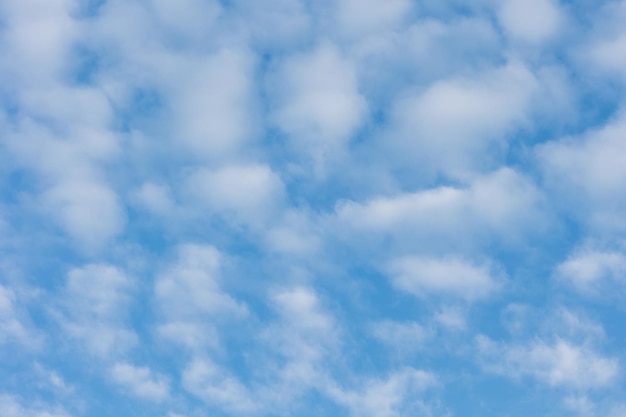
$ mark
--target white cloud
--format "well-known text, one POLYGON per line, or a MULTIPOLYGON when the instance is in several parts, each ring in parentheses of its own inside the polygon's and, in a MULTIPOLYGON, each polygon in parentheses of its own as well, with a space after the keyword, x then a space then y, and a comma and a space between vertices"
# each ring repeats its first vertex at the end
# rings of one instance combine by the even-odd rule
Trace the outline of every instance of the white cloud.
POLYGON ((183 385, 185 389, 210 405, 230 413, 255 415, 270 410, 281 413, 281 410, 291 410, 304 393, 315 390, 323 393, 330 380, 328 376, 328 361, 337 350, 338 332, 335 320, 324 308, 318 296, 312 289, 305 287, 294 287, 274 290, 271 294, 271 305, 278 314, 277 320, 261 327, 258 340, 262 343, 255 350, 251 350, 251 361, 255 363, 252 382, 245 383, 218 361, 198 354, 186 368, 183 374, 183 385))
POLYGON ((356 391, 348 391, 333 386, 328 389, 330 396, 350 410, 350 414, 356 416, 379 417, 398 417, 406 415, 421 414, 428 410, 424 403, 414 399, 416 395, 436 384, 437 380, 433 374, 424 371, 411 368, 404 368, 390 375, 386 378, 374 379, 368 379, 364 381, 361 388, 356 391))
POLYGON ((182 37, 187 41, 191 43, 201 41, 203 36, 207 35, 212 27, 223 12, 220 2, 216 0, 202 1, 204 0, 182 0, 174 2, 166 0, 152 0, 149 4, 156 16, 156 20, 175 35, 182 37))
POLYGON ((587 52, 588 52, 593 60, 599 67, 616 74, 626 77, 626 48, 626 32, 614 38, 602 41, 599 41, 591 46, 587 52))
POLYGON ((165 185, 146 182, 139 188, 134 193, 133 197, 137 204, 151 212, 160 215, 164 215, 170 213, 174 208, 175 204, 172 198, 169 188, 165 185))
POLYGON ((626 283, 626 257, 622 252, 589 249, 576 252, 571 255, 563 262, 558 265, 555 272, 557 278, 572 285, 576 289, 584 293, 592 295, 599 295, 600 291, 610 288, 609 292, 614 293, 615 287, 624 286, 626 283))
POLYGON ((424 91, 400 96, 394 104, 391 113, 391 124, 380 145, 392 153, 395 160, 429 175, 440 173, 454 177, 463 178, 475 171, 490 165, 492 160, 507 144, 507 136, 526 122, 533 95, 537 90, 538 84, 534 76, 522 63, 510 63, 505 66, 492 69, 470 77, 456 77, 435 82, 424 91))
POLYGON ((254 108, 255 94, 253 80, 254 61, 251 55, 247 52, 228 49, 223 49, 214 55, 197 61, 191 61, 194 65, 187 68, 187 73, 181 85, 177 85, 172 97, 177 129, 174 134, 176 141, 188 147, 193 152, 203 156, 219 156, 237 151, 244 144, 252 139, 256 131, 256 117, 254 108))
POLYGON ((625 228, 626 195, 623 185, 626 181, 626 144, 623 140, 626 130, 626 118, 622 115, 599 128, 585 133, 579 137, 567 138, 551 142, 539 147, 537 152, 548 187, 560 196, 559 201, 563 209, 577 214, 583 222, 592 227, 608 231, 621 230, 625 228))
POLYGON ((198 358, 188 365, 183 374, 183 385, 189 392, 203 400, 208 404, 212 406, 221 408, 230 413, 241 414, 247 414, 255 411, 258 407, 247 388, 235 377, 219 367, 209 359, 202 359, 198 358))
POLYGON ((500 5, 498 12, 498 18, 506 33, 516 40, 532 43, 540 43, 547 40, 558 32, 564 22, 563 12, 559 4, 558 0, 505 0, 500 5))
POLYGON ((71 394, 75 391, 75 387, 66 382, 60 374, 54 370, 43 366, 37 363, 33 366, 40 385, 58 394, 63 396, 71 394))
POLYGON ((336 0, 337 4, 337 18, 339 23, 344 31, 351 35, 361 35, 365 33, 378 32, 382 31, 388 28, 392 28, 407 17, 412 8, 412 4, 410 0, 336 0))
MULTIPOLYGON (((62 124, 66 135, 61 135, 64 140, 58 141, 57 146, 70 145, 74 146, 77 153, 94 160, 105 160, 119 153, 120 147, 116 137, 109 129, 114 117, 114 112, 106 94, 97 88, 91 87, 58 84, 47 88, 27 88, 20 92, 20 110, 33 120, 42 120, 41 126, 49 126, 55 123, 62 124)), ((48 161, 31 148, 32 156, 38 158, 40 164, 50 166, 58 161, 48 161)), ((59 166, 61 170, 69 167, 59 166)), ((25 148, 30 145, 22 144, 25 148)))
POLYGON ((579 52, 584 63, 590 62, 593 68, 600 70, 602 76, 614 75, 626 82, 626 37, 626 33, 623 22, 626 17, 626 2, 622 1, 614 1, 610 2, 606 2, 594 17, 594 26, 591 31, 592 36, 588 43, 580 48, 579 52))
MULTIPOLYGON (((459 68, 464 72, 472 71, 478 64, 480 60, 488 59, 498 50, 499 42, 499 35, 490 21, 480 16, 458 16, 452 20, 428 19, 429 18, 415 20, 402 36, 393 38, 398 47, 394 51, 394 55, 401 63, 410 64, 410 68, 416 72, 417 80, 423 81, 434 82, 448 78, 452 74, 459 74, 459 68), (429 66, 423 65, 424 59, 429 59, 429 66)), ((422 84, 425 88, 428 84, 422 84)))
POLYGON ((381 342, 400 354, 407 354, 412 353, 424 347, 425 343, 432 337, 431 331, 423 326, 416 322, 399 322, 388 320, 372 323, 371 330, 374 336, 381 342))
POLYGON ((0 41, 8 59, 2 59, 0 71, 6 86, 2 91, 13 97, 16 113, 14 122, 7 125, 5 144, 10 154, 14 168, 23 169, 37 174, 38 190, 42 195, 41 204, 43 213, 50 214, 75 241, 77 247, 91 249, 98 248, 121 231, 125 221, 122 207, 115 192, 108 183, 100 165, 104 161, 110 161, 120 151, 116 136, 111 131, 113 112, 106 95, 97 88, 76 85, 70 79, 69 73, 75 63, 72 54, 82 28, 72 14, 76 11, 72 2, 64 0, 29 0, 22 2, 6 2, 2 3, 4 25, 0 41), (88 221, 86 211, 101 218, 101 222, 88 221))
POLYGON ((323 390, 328 383, 329 365, 331 361, 340 351, 340 330, 334 317, 326 310, 317 293, 311 288, 300 286, 278 289, 272 292, 271 297, 272 306, 279 314, 278 320, 268 325, 260 334, 260 339, 269 350, 270 358, 279 358, 276 362, 272 361, 263 367, 272 383, 259 391, 267 404, 281 408, 289 405, 298 399, 300 395, 310 389, 323 390))
POLYGON ((267 232, 266 237, 269 247, 279 253, 290 255, 304 259, 309 259, 319 252, 323 244, 318 231, 315 227, 315 223, 307 213, 294 210, 282 213, 279 221, 267 232))
POLYGON ((136 336, 133 331, 128 328, 125 322, 128 312, 128 307, 130 300, 129 292, 133 285, 131 280, 124 272, 113 266, 105 264, 90 264, 84 267, 72 269, 69 273, 64 293, 63 303, 68 317, 61 317, 63 327, 72 336, 84 343, 88 352, 92 354, 106 357, 112 354, 122 353, 136 343, 136 336))
POLYGON ((219 278, 222 256, 213 246, 190 244, 179 246, 177 260, 157 281, 155 291, 157 298, 166 314, 176 317, 193 317, 196 313, 201 312, 220 314, 245 314, 246 309, 235 300, 223 292, 219 285, 219 278))
POLYGON ((552 327, 552 331, 559 334, 565 335, 571 340, 580 340, 585 343, 593 343, 602 340, 605 336, 605 331, 601 324, 589 318, 583 314, 569 309, 562 308, 557 311, 553 320, 545 320, 545 316, 543 319, 548 328, 552 327))
POLYGON ((52 211, 68 234, 77 240, 85 248, 100 248, 123 230, 126 222, 126 217, 116 193, 106 185, 95 182, 84 182, 76 181, 62 183, 47 190, 44 195, 43 200, 47 210, 52 211))
POLYGON ((394 235, 397 245, 423 250, 447 250, 480 246, 482 239, 500 238, 510 242, 520 241, 533 230, 540 230, 546 227, 547 214, 543 207, 543 197, 535 185, 522 175, 506 167, 489 175, 476 178, 470 185, 463 187, 440 186, 436 188, 387 196, 376 197, 361 203, 349 201, 339 203, 335 209, 337 225, 334 229, 358 236, 360 244, 366 244, 361 237, 368 236, 370 240, 373 233, 394 235))
POLYGON ((575 413, 582 416, 588 416, 593 415, 594 408, 594 403, 590 400, 588 396, 584 395, 572 395, 565 398, 564 401, 565 407, 575 413))
POLYGON ((39 404, 34 405, 31 403, 30 405, 26 405, 24 400, 16 396, 4 393, 0 393, 0 412, 3 417, 69 417, 70 415, 60 407, 56 406, 39 404))
POLYGON ((139 367, 126 363, 116 363, 112 369, 111 374, 114 381, 123 387, 130 390, 136 396, 146 399, 158 402, 163 400, 169 396, 169 385, 165 377, 155 373, 148 367, 139 367))
POLYGON ((195 197, 205 207, 228 218, 232 218, 237 222, 252 225, 263 225, 269 221, 284 201, 284 188, 280 177, 267 166, 260 164, 251 164, 249 165, 230 165, 214 171, 203 169, 196 171, 188 180, 187 185, 189 193, 195 197))
POLYGON ((626 405, 618 404, 620 405, 615 405, 611 410, 609 415, 611 416, 609 417, 626 417, 626 405))
POLYGON ((428 297, 434 295, 450 296, 470 300, 484 298, 493 293, 499 286, 497 274, 490 265, 478 265, 469 261, 452 257, 446 258, 403 257, 392 261, 387 268, 394 286, 402 290, 419 297, 428 297))
POLYGON ((304 287, 297 287, 290 289, 279 290, 272 295, 273 306, 281 313, 284 327, 278 329, 276 348, 288 357, 297 361, 314 361, 319 360, 327 354, 336 340, 338 330, 331 315, 324 310, 317 294, 314 290, 304 287))
POLYGON ((384 32, 375 31, 350 46, 350 54, 354 59, 361 89, 366 96, 374 114, 378 111, 388 115, 393 103, 409 95, 414 96, 441 80, 452 79, 462 74, 474 73, 477 68, 484 68, 486 62, 491 62, 498 53, 501 40, 497 31, 489 20, 479 16, 457 16, 454 20, 445 20, 425 18, 413 20, 407 28, 384 32))
POLYGON ((192 349, 198 349, 208 346, 217 346, 217 334, 213 327, 217 318, 242 317, 248 314, 246 306, 229 295, 220 288, 220 276, 222 261, 222 256, 214 247, 206 245, 186 244, 179 247, 177 251, 177 259, 160 276, 155 285, 155 292, 157 304, 163 315, 164 321, 159 326, 159 333, 163 336, 192 349))
POLYGON ((288 48, 299 45, 307 40, 311 34, 312 18, 308 10, 308 5, 301 0, 268 0, 261 3, 254 0, 234 0, 239 13, 236 15, 245 22, 242 26, 249 34, 255 44, 259 43, 269 48, 288 48))
POLYGON ((124 230, 126 219, 122 203, 114 188, 109 182, 102 165, 110 162, 119 156, 120 148, 116 134, 110 130, 112 111, 105 95, 96 89, 57 85, 44 89, 23 88, 18 94, 21 116, 18 123, 12 124, 5 143, 12 157, 15 168, 27 170, 36 174, 37 189, 40 194, 40 212, 51 216, 82 250, 91 251, 99 249, 124 230))
POLYGON ((32 344, 32 338, 24 324, 20 321, 15 307, 16 297, 14 291, 7 287, 0 285, 0 346, 9 342, 16 341, 26 346, 32 344))
POLYGON ((0 73, 6 71, 11 78, 20 82, 32 84, 37 83, 48 83, 65 67, 67 55, 72 42, 77 34, 77 26, 70 15, 72 8, 72 2, 67 0, 28 0, 20 2, 3 2, 0 6, 6 25, 0 42, 7 58, 0 63, 0 73))
POLYGON ((553 310, 547 311, 530 304, 510 303, 500 312, 500 320, 503 326, 515 340, 539 333, 544 338, 557 337, 575 343, 594 346, 605 339, 605 332, 601 324, 593 320, 580 308, 575 309, 560 307, 553 310))
POLYGON ((557 339, 551 343, 542 340, 538 340, 522 345, 512 345, 498 344, 483 336, 479 336, 477 340, 479 352, 485 362, 484 366, 487 370, 516 378, 524 376, 530 376, 547 385, 577 390, 584 390, 600 388, 608 386, 615 382, 619 374, 619 364, 617 359, 598 354, 586 345, 576 345, 561 339, 557 339))
POLYGON ((291 57, 285 62, 274 80, 278 93, 278 101, 273 118, 280 129, 289 135, 291 145, 300 150, 311 153, 313 157, 323 160, 341 148, 355 133, 364 121, 368 107, 365 99, 361 96, 355 72, 351 62, 342 55, 338 48, 330 44, 323 44, 310 53, 291 57))
POLYGON ((7 288, 0 286, 0 317, 5 317, 13 313, 13 303, 15 298, 14 293, 7 288))
POLYGON ((467 327, 467 318, 465 313, 461 310, 457 308, 446 307, 437 312, 434 316, 434 321, 436 323, 444 328, 452 330, 465 330, 467 327))

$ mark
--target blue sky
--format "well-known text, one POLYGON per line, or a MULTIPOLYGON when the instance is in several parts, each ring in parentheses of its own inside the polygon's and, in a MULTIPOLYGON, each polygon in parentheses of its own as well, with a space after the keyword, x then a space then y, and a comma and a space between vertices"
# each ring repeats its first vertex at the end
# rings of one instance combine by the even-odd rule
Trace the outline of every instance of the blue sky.
POLYGON ((225 416, 626 417, 626 331, 626 1, 614 0, 422 0, 2 0, 0 7, 0 417, 202 417, 225 416))

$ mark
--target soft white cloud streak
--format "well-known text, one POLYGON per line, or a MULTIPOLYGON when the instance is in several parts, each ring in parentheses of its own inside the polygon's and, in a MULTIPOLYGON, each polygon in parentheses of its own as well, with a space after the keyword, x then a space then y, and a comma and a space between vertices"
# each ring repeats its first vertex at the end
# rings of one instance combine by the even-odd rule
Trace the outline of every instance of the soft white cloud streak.
POLYGON ((288 135, 289 144, 299 151, 308 152, 321 163, 338 151, 352 138, 367 116, 368 106, 364 97, 360 94, 358 83, 353 65, 336 46, 325 42, 309 53, 291 57, 284 62, 273 81, 277 88, 276 107, 274 111, 274 119, 278 127, 288 135))
POLYGON ((208 359, 198 358, 188 365, 184 371, 182 379, 185 389, 211 406, 221 408, 230 413, 239 414, 249 414, 258 409, 258 407, 247 388, 238 381, 237 378, 208 359))
POLYGON ((19 319, 15 304, 16 302, 16 293, 8 287, 0 285, 0 346, 14 341, 27 346, 32 344, 34 338, 28 333, 30 333, 20 319, 19 319))
POLYGON ((209 157, 235 152, 243 145, 252 139, 255 133, 254 93, 253 74, 254 64, 253 57, 245 51, 223 49, 216 54, 195 62, 182 86, 177 86, 173 100, 173 107, 176 117, 177 130, 174 134, 176 142, 188 147, 192 152, 209 157))
POLYGON ((448 296, 470 300, 484 298, 494 292, 499 286, 497 274, 489 265, 478 265, 462 259, 452 258, 442 258, 404 257, 392 261, 388 267, 393 285, 399 289, 419 297, 427 297, 435 295, 448 296))
POLYGON ((528 178, 513 170, 505 168, 488 175, 477 178, 467 186, 461 187, 442 186, 430 189, 387 196, 374 197, 364 202, 345 201, 338 204, 335 211, 337 228, 350 236, 364 236, 389 235, 395 237, 398 245, 429 251, 456 248, 476 247, 482 240, 502 239, 512 241, 522 241, 533 231, 528 227, 544 229, 547 225, 548 214, 545 210, 542 193, 528 178))
POLYGON ((618 290, 626 284, 626 257, 623 253, 615 251, 607 251, 589 249, 579 251, 574 253, 557 266, 555 273, 558 279, 571 285, 577 290, 584 294, 593 295, 601 295, 608 289, 609 293, 603 294, 606 296, 613 294, 615 290, 618 290))
POLYGON ((198 169, 187 181, 188 192, 201 206, 206 207, 211 211, 239 223, 262 226, 271 220, 282 204, 285 198, 283 184, 279 176, 266 165, 256 164, 248 165, 231 165, 212 171, 204 169, 198 169))
POLYGON ((158 325, 158 331, 161 336, 194 350, 219 346, 219 340, 214 325, 216 319, 245 317, 248 313, 247 307, 220 288, 220 273, 223 257, 217 249, 210 245, 185 244, 178 247, 176 259, 163 272, 156 281, 155 290, 156 303, 163 317, 163 321, 158 325))
POLYGON ((70 415, 59 406, 45 405, 26 405, 24 400, 16 396, 4 393, 0 394, 0 411, 4 417, 69 417, 70 415))
POLYGON ((105 264, 90 264, 80 268, 75 268, 69 271, 62 302, 66 314, 59 317, 63 329, 72 337, 78 340, 83 346, 87 353, 105 358, 124 353, 137 342, 137 337, 132 329, 126 323, 133 281, 121 270, 113 266, 105 264))
POLYGON ((409 354, 414 352, 423 348, 432 337, 432 331, 416 322, 399 322, 388 320, 372 323, 371 330, 372 334, 381 342, 393 350, 401 354, 409 354))
POLYGON ((612 385, 617 379, 620 373, 620 368, 618 360, 598 353, 588 346, 573 344, 565 340, 557 339, 552 342, 537 340, 530 343, 521 345, 511 344, 498 344, 481 335, 477 340, 478 350, 486 362, 485 366, 487 370, 516 378, 524 376, 530 376, 545 384, 551 386, 577 390, 597 389, 612 385))
POLYGON ((505 0, 501 4, 498 10, 498 18, 506 33, 515 40, 531 43, 539 44, 548 40, 558 32, 564 22, 564 17, 558 0, 505 0))
POLYGON ((329 389, 329 393, 339 403, 345 406, 350 411, 350 415, 374 417, 397 417, 411 413, 424 413, 429 411, 425 404, 415 400, 415 396, 423 395, 422 391, 437 384, 437 377, 431 373, 411 368, 405 368, 393 373, 386 378, 364 380, 361 389, 357 391, 348 391, 332 387, 329 389))
POLYGON ((169 394, 169 385, 166 379, 162 375, 156 374, 148 367, 136 366, 126 363, 116 363, 111 371, 111 375, 114 381, 123 387, 130 390, 136 396, 146 399, 158 402, 167 398, 169 394))
POLYGON ((383 31, 386 29, 392 28, 402 21, 412 9, 412 3, 408 0, 366 0, 362 1, 354 0, 336 0, 337 6, 337 19, 343 30, 349 35, 354 36, 383 31))
POLYGON ((623 114, 599 128, 589 131, 578 137, 570 137, 548 143, 538 148, 537 153, 548 187, 559 194, 564 205, 563 209, 570 211, 579 216, 582 222, 595 229, 611 233, 616 230, 622 230, 626 225, 623 220, 626 207, 626 196, 623 185, 626 180, 626 145, 622 139, 626 133, 626 119, 623 114))
POLYGON ((535 77, 522 63, 512 62, 506 65, 466 77, 454 77, 433 83, 424 91, 419 90, 414 94, 405 94, 398 98, 393 106, 390 126, 381 146, 389 150, 396 160, 406 163, 419 161, 419 169, 426 174, 439 173, 460 178, 491 164, 490 157, 497 155, 499 150, 506 146, 508 135, 527 121, 533 95, 539 86, 535 77))

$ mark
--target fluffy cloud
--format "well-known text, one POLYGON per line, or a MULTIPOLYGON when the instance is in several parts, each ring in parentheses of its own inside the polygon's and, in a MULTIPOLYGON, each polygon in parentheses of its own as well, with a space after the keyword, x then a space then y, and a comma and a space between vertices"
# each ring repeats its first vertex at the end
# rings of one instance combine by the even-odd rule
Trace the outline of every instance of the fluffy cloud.
POLYGON ((5 76, 23 83, 47 83, 65 67, 70 46, 77 33, 77 25, 70 15, 72 5, 71 1, 61 0, 48 1, 40 0, 31 0, 27 2, 6 2, 0 7, 7 24, 3 31, 2 43, 9 59, 3 60, 0 66, 5 76))
POLYGON ((69 417, 70 415, 61 408, 57 406, 35 405, 26 405, 23 400, 18 397, 3 393, 0 396, 0 410, 3 416, 10 417, 69 417))
POLYGON ((598 389, 614 383, 619 375, 619 364, 616 358, 604 356, 594 351, 588 346, 572 344, 564 340, 558 339, 553 342, 548 342, 540 340, 524 345, 508 345, 498 344, 484 337, 479 337, 477 341, 479 350, 486 360, 492 363, 485 366, 492 371, 515 377, 530 376, 547 385, 577 390, 598 389))
POLYGON ((210 32, 211 24, 223 14, 223 9, 218 1, 184 0, 174 3, 163 0, 154 0, 149 3, 150 9, 155 13, 157 21, 170 31, 186 40, 194 43, 199 41, 210 32))
POLYGON ((531 43, 540 43, 545 41, 556 34, 562 25, 564 20, 563 12, 558 1, 552 0, 534 0, 530 1, 512 0, 505 0, 500 6, 498 12, 498 18, 506 33, 514 39, 531 43))
POLYGON ((396 195, 375 197, 363 203, 349 201, 339 203, 336 208, 336 217, 339 228, 358 236, 364 234, 386 234, 394 236, 398 245, 410 247, 414 250, 450 250, 454 248, 475 247, 480 243, 476 237, 482 237, 488 240, 500 238, 515 240, 523 239, 531 224, 535 228, 546 228, 547 213, 543 209, 541 193, 529 179, 510 169, 503 169, 486 176, 476 178, 469 186, 463 187, 442 186, 421 191, 402 193, 396 195))
POLYGON ((292 57, 284 62, 275 81, 277 93, 277 103, 274 115, 274 119, 279 128, 288 135, 291 146, 311 153, 313 157, 323 160, 330 156, 348 142, 362 124, 367 114, 367 102, 359 92, 358 80, 351 62, 343 56, 338 48, 331 44, 322 44, 309 53, 292 57))
POLYGON ((353 416, 384 417, 395 417, 414 412, 422 413, 430 411, 423 403, 410 399, 436 384, 437 378, 433 374, 420 370, 407 368, 394 373, 385 379, 372 379, 364 381, 362 389, 358 391, 343 391, 331 388, 330 393, 341 404, 347 407, 353 416))
POLYGON ((22 110, 26 115, 19 123, 11 125, 5 144, 13 156, 11 164, 17 168, 32 170, 37 176, 36 188, 40 194, 39 204, 41 213, 52 217, 82 249, 100 249, 123 231, 126 221, 124 208, 116 191, 109 182, 102 170, 102 165, 115 159, 119 151, 117 136, 108 129, 111 118, 110 108, 103 94, 94 90, 62 87, 48 91, 24 91, 21 100, 22 110))
POLYGON ((165 215, 171 213, 175 204, 172 198, 170 191, 167 186, 160 184, 156 184, 148 182, 143 184, 141 187, 136 190, 134 197, 135 202, 140 206, 152 213, 160 215, 165 215))
POLYGON ((388 269, 393 284, 398 288, 411 294, 421 297, 426 297, 434 295, 452 296, 469 300, 486 297, 496 290, 498 286, 498 279, 495 275, 491 266, 477 265, 461 259, 449 258, 435 259, 437 258, 406 257, 391 261, 388 269))
POLYGON ((561 280, 570 284, 576 289, 584 293, 592 295, 601 295, 608 296, 626 284, 626 257, 623 253, 615 251, 606 251, 589 249, 576 252, 571 255, 556 267, 556 276, 561 280))
POLYGON ((213 171, 202 169, 195 172, 189 179, 187 183, 188 191, 201 205, 218 214, 244 224, 255 225, 262 225, 271 220, 277 209, 281 206, 281 202, 284 198, 284 188, 280 177, 267 166, 259 164, 251 165, 232 165, 213 171))
POLYGON ((388 320, 373 323, 371 330, 373 335, 382 343, 401 354, 411 353, 424 347, 431 337, 431 331, 418 323, 414 322, 397 322, 388 320))
POLYGON ((89 248, 99 248, 113 237, 121 232, 125 224, 125 215, 121 208, 117 194, 105 185, 95 183, 67 182, 54 187, 45 192, 43 202, 58 218, 65 230, 81 244, 85 245, 89 248))
POLYGON ((624 31, 623 22, 626 15, 626 3, 623 1, 607 2, 595 17, 594 24, 593 36, 589 43, 583 46, 580 51, 585 62, 591 62, 594 68, 600 70, 603 75, 608 75, 613 76, 622 81, 626 80, 626 61, 624 58, 624 51, 626 51, 626 31, 624 31))
POLYGON ((230 413, 239 414, 248 414, 254 411, 258 408, 247 389, 236 378, 207 359, 197 359, 187 366, 183 375, 183 384, 188 391, 206 402, 211 406, 221 408, 230 413))
POLYGON ((262 4, 252 0, 235 0, 234 3, 240 13, 238 17, 244 22, 243 26, 255 43, 259 43, 271 49, 276 48, 291 48, 307 41, 311 35, 312 17, 309 12, 307 4, 301 0, 270 0, 262 4))
POLYGON ((23 323, 19 319, 15 306, 16 296, 14 292, 9 288, 0 285, 0 346, 1 346, 12 341, 16 341, 28 345, 32 340, 32 339, 23 323))
POLYGON ((332 316, 324 310, 317 294, 312 289, 303 287, 294 287, 296 288, 279 290, 272 295, 273 306, 279 312, 281 320, 277 326, 268 328, 267 332, 263 337, 282 355, 290 360, 284 370, 285 376, 300 384, 310 383, 318 377, 317 373, 322 370, 315 365, 332 353, 338 342, 338 328, 332 316))
POLYGON ((177 259, 164 271, 155 283, 155 293, 157 305, 162 313, 164 320, 159 326, 158 331, 164 337, 195 350, 210 346, 216 346, 218 342, 212 321, 220 317, 244 317, 247 313, 247 307, 229 295, 220 288, 220 270, 222 262, 222 255, 212 246, 204 245, 186 244, 179 247, 177 253, 177 259))
POLYGON ((232 152, 253 138, 255 131, 254 94, 252 78, 254 62, 249 54, 244 51, 225 49, 194 64, 183 85, 176 90, 173 106, 178 121, 175 136, 176 140, 189 148, 192 152, 207 156, 214 156, 232 152))
POLYGON ((460 177, 491 164, 492 160, 507 143, 506 138, 527 119, 532 96, 538 87, 537 81, 533 75, 523 64, 512 62, 505 66, 481 72, 473 77, 456 77, 435 82, 424 91, 419 90, 414 94, 404 94, 394 104, 391 115, 391 125, 382 145, 398 160, 426 174, 434 173, 460 177))
POLYGON ((343 30, 352 35, 362 35, 360 34, 376 31, 380 31, 393 26, 406 18, 412 7, 411 1, 405 0, 392 0, 388 1, 374 0, 368 0, 361 2, 354 0, 337 0, 337 18, 343 30))
POLYGON ((564 209, 572 212, 577 215, 590 227, 608 231, 613 230, 622 230, 625 226, 623 220, 623 213, 626 208, 626 197, 622 184, 626 181, 625 146, 622 138, 626 130, 626 123, 622 115, 599 129, 594 129, 578 137, 567 138, 546 144, 537 150, 548 185, 562 196, 565 205, 564 209))
POLYGON ((130 291, 133 285, 132 281, 124 272, 113 266, 105 264, 90 264, 80 268, 75 268, 69 271, 62 302, 67 315, 60 317, 61 324, 68 334, 83 343, 88 353, 103 357, 119 354, 124 352, 138 341, 135 334, 128 326, 126 322, 130 297, 130 291))
POLYGON ((146 367, 139 367, 126 363, 116 363, 110 372, 114 381, 123 387, 130 390, 136 396, 150 400, 156 401, 160 401, 164 399, 168 396, 169 389, 167 381, 163 376, 156 374, 150 369, 146 367))

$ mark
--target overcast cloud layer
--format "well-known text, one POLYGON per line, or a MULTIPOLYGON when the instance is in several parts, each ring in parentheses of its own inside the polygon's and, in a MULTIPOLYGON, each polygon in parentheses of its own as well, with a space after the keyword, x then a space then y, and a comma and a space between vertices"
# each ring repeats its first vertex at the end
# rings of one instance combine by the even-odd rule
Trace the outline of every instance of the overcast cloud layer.
POLYGON ((0 0, 0 417, 258 417, 262 416, 447 417, 626 417, 626 42, 626 0, 595 0, 0 0))

